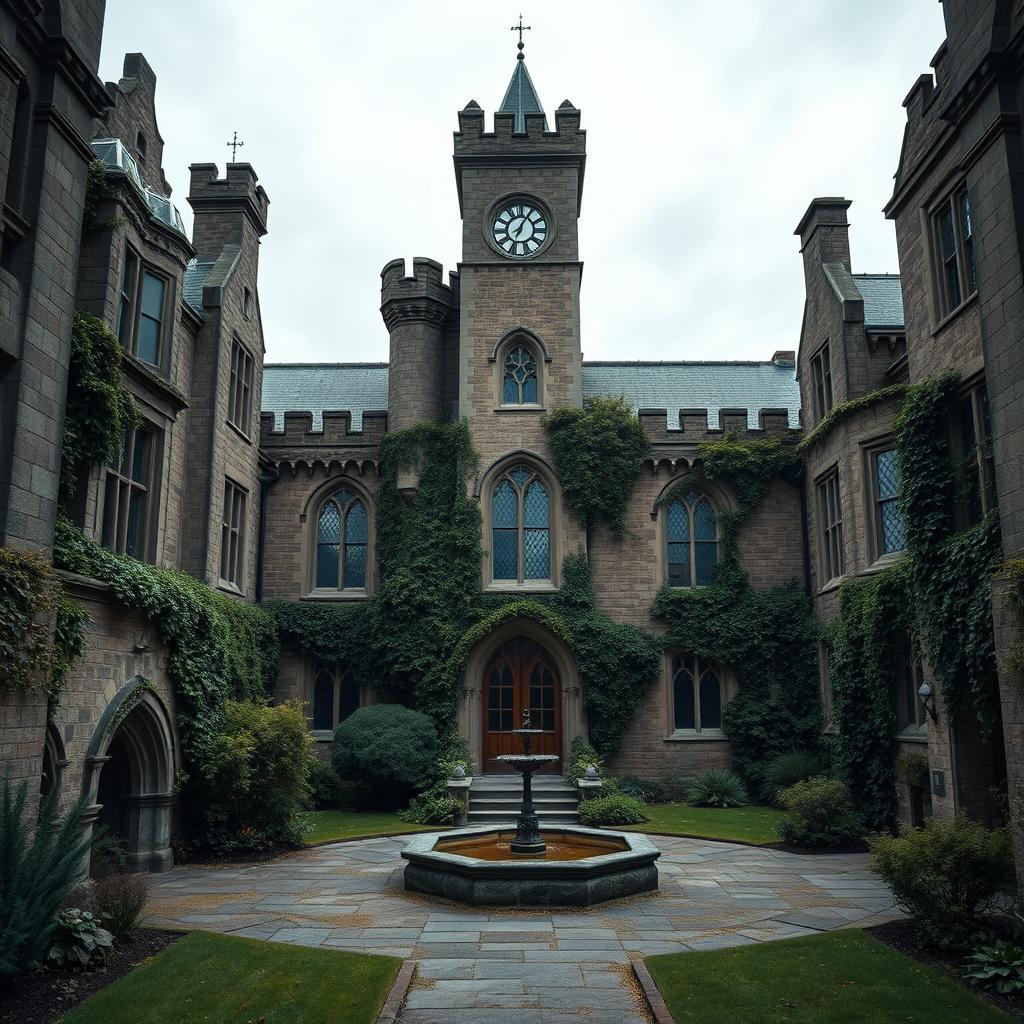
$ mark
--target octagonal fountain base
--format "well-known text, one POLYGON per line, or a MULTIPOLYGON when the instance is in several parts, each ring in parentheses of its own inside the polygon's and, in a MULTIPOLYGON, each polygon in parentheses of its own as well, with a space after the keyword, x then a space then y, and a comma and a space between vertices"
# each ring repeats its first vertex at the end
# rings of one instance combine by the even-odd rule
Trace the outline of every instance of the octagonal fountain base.
POLYGON ((585 906, 658 889, 657 860, 661 853, 646 836, 571 826, 541 830, 548 851, 542 856, 514 856, 508 848, 515 828, 501 825, 412 836, 401 855, 407 862, 404 875, 405 888, 477 906, 585 906))

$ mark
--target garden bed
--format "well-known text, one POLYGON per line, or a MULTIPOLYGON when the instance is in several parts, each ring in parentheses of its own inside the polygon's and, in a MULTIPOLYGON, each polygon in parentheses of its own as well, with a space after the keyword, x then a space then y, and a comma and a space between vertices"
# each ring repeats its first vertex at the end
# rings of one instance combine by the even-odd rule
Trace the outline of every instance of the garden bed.
MULTIPOLYGON (((913 921, 899 920, 865 929, 877 939, 904 955, 918 962, 941 970, 948 976, 962 985, 968 985, 963 979, 965 955, 962 951, 946 950, 921 945, 913 921)), ((994 988, 984 989, 968 986, 973 991, 1014 1018, 1024 1021, 1024 992, 1001 995, 994 988)))
POLYGON ((183 937, 183 933, 143 928, 130 940, 119 942, 109 951, 104 966, 94 970, 76 972, 64 969, 44 969, 24 975, 11 981, 9 989, 0 996, 0 1024, 51 1024, 96 992, 130 973, 140 964, 159 953, 183 937))

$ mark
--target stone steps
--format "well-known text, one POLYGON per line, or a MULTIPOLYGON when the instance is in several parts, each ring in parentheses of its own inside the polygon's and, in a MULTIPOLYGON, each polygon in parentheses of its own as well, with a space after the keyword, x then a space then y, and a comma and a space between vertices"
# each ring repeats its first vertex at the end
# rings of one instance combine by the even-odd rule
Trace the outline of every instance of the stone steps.
MULTIPOLYGON (((473 825, 515 822, 522 804, 522 779, 519 775, 504 774, 475 777, 470 787, 467 823, 473 825)), ((564 777, 553 775, 540 775, 533 778, 532 786, 533 802, 541 822, 553 825, 578 823, 578 795, 576 789, 564 777)))

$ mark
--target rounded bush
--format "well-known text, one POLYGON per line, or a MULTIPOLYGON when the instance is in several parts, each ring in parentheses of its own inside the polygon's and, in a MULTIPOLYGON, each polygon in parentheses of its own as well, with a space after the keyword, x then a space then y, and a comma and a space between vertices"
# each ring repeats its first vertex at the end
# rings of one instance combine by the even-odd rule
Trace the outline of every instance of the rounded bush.
POLYGON ((309 760, 309 778, 311 790, 311 802, 314 809, 333 809, 342 807, 344 803, 345 793, 341 780, 333 767, 315 754, 309 760))
POLYGON ((825 767, 819 754, 808 751, 793 751, 779 755, 766 765, 764 773, 765 790, 773 800, 777 800, 779 792, 812 777, 823 775, 825 767))
POLYGON ((708 769, 699 773, 694 777, 686 791, 686 802, 693 806, 728 808, 748 805, 750 801, 746 790, 738 775, 727 769, 708 769))
POLYGON ((863 827, 851 804, 847 788, 843 782, 837 779, 818 776, 808 779, 780 791, 778 800, 787 813, 777 826, 780 836, 786 841, 797 845, 814 846, 833 846, 854 841, 863 835, 863 827))
POLYGON ((637 824, 649 820, 645 805, 637 798, 616 794, 605 797, 582 801, 579 805, 579 819, 582 826, 595 827, 605 825, 614 825, 637 824))
POLYGON ((405 805, 414 791, 429 781, 435 768, 438 738, 433 722, 425 715, 400 705, 369 705, 356 711, 336 727, 331 760, 340 777, 362 784, 362 802, 388 809, 405 805))

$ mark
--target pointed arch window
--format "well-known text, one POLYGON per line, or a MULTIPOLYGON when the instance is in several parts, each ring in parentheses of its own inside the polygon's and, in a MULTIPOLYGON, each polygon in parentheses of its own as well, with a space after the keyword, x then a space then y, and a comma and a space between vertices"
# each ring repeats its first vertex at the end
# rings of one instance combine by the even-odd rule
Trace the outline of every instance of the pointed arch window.
POLYGON ((518 465, 500 476, 493 489, 491 503, 492 553, 492 577, 495 582, 522 582, 551 579, 550 504, 549 491, 536 472, 526 465, 518 465))
POLYGON ((675 730, 698 732, 721 729, 723 705, 725 701, 722 670, 713 663, 695 656, 682 654, 672 657, 673 722, 675 730))
POLYGON ((501 401, 501 405, 537 405, 540 401, 538 366, 536 355, 532 347, 522 341, 515 341, 507 350, 502 363, 503 371, 501 401))
POLYGON ((340 665, 319 664, 314 675, 312 691, 312 729, 317 730, 332 730, 360 707, 360 695, 358 686, 351 680, 340 665))
POLYGON ((718 527, 716 511, 708 497, 690 488, 669 501, 666 513, 666 529, 668 584, 674 587, 699 587, 712 583, 718 559, 718 527))
POLYGON ((315 588, 325 590, 360 590, 366 588, 369 540, 369 521, 364 501, 351 489, 343 486, 329 496, 322 506, 317 521, 315 579, 315 588))

